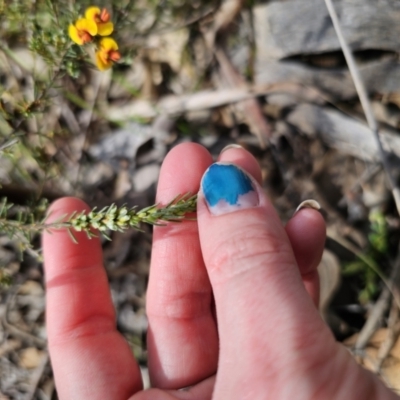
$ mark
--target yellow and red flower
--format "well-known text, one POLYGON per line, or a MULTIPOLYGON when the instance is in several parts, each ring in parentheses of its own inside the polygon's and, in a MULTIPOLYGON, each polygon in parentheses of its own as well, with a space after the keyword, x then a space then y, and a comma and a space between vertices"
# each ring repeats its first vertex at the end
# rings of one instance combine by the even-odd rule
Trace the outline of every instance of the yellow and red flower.
MULTIPOLYGON (((110 15, 106 8, 101 9, 95 6, 92 6, 86 9, 84 18, 79 18, 74 24, 70 24, 68 30, 70 38, 79 45, 83 45, 92 41, 94 36, 108 36, 113 32, 114 26, 110 19, 110 15)), ((96 59, 96 64, 99 69, 103 71, 108 69, 116 62, 120 60, 121 56, 118 50, 118 45, 116 41, 110 37, 105 37, 96 42, 97 50, 95 55, 96 59)))
POLYGON ((114 39, 106 37, 108 38, 102 38, 99 44, 99 48, 96 54, 96 64, 99 70, 103 71, 109 69, 113 64, 115 62, 120 61, 121 55, 118 50, 118 44, 114 39))
POLYGON ((79 18, 74 24, 70 24, 68 30, 69 35, 72 40, 79 45, 82 45, 92 41, 93 37, 98 33, 98 28, 95 22, 84 18, 79 18))
POLYGON ((85 14, 85 18, 90 21, 93 21, 97 26, 97 34, 101 36, 106 36, 110 35, 113 31, 114 27, 113 23, 110 20, 110 15, 107 9, 103 8, 102 11, 99 7, 93 6, 86 9, 85 14))

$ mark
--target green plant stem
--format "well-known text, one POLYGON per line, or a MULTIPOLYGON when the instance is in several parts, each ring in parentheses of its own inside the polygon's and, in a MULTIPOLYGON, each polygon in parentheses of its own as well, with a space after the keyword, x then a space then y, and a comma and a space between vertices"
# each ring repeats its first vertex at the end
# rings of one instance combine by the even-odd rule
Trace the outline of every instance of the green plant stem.
POLYGON ((93 228, 97 230, 107 237, 104 232, 109 230, 114 231, 123 231, 128 228, 140 229, 142 223, 154 225, 162 225, 167 221, 179 222, 186 218, 188 214, 195 212, 197 204, 197 195, 191 196, 187 194, 186 195, 177 197, 164 207, 159 208, 156 204, 137 211, 137 207, 127 208, 126 206, 118 207, 114 204, 106 207, 99 211, 95 208, 88 213, 82 212, 78 214, 74 214, 65 222, 72 228, 77 231, 84 231, 91 237, 93 228))
POLYGON ((335 240, 335 241, 354 254, 358 258, 368 266, 371 270, 375 272, 382 281, 392 295, 397 305, 400 310, 400 292, 394 287, 392 282, 388 280, 388 279, 384 274, 376 263, 368 257, 367 257, 354 246, 349 242, 343 238, 342 238, 337 235, 333 235, 328 233, 328 236, 335 240))
MULTIPOLYGON (((11 237, 23 237, 30 241, 32 235, 46 230, 66 228, 71 234, 72 238, 74 238, 72 230, 85 232, 90 237, 96 236, 95 231, 99 231, 103 235, 108 238, 106 231, 123 231, 129 228, 132 228, 140 230, 141 224, 163 225, 167 222, 179 222, 188 218, 188 214, 195 212, 197 204, 197 195, 191 196, 189 194, 176 197, 176 198, 164 207, 160 207, 156 204, 139 210, 135 207, 129 208, 125 206, 118 207, 114 204, 106 207, 99 211, 95 208, 88 212, 74 213, 59 220, 52 223, 47 223, 46 220, 38 222, 34 221, 27 223, 14 219, 9 219, 7 214, 3 212, 3 214, 0 218, 0 233, 4 233, 11 237)), ((12 208, 12 205, 7 205, 7 211, 12 208)))

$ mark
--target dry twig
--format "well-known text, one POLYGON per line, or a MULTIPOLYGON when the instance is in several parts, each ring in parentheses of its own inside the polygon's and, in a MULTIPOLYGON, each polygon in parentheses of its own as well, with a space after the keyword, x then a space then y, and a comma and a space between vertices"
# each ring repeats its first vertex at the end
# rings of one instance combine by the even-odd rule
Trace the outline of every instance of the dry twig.
POLYGON ((400 330, 399 318, 400 316, 400 311, 395 302, 392 302, 392 305, 389 317, 387 335, 385 339, 382 343, 379 350, 378 354, 378 358, 375 367, 375 372, 379 372, 385 360, 389 355, 399 336, 400 330))
POLYGON ((22 341, 26 341, 26 342, 30 343, 39 348, 44 348, 48 342, 46 340, 39 338, 28 332, 23 331, 10 323, 8 319, 9 310, 13 306, 15 302, 15 298, 18 291, 19 287, 16 287, 13 293, 9 299, 6 305, 6 311, 4 316, 2 320, 4 328, 11 334, 22 341))
POLYGON ((49 354, 46 352, 42 357, 42 359, 39 365, 33 373, 31 377, 31 381, 29 389, 27 393, 26 394, 25 400, 30 400, 34 399, 35 393, 41 380, 47 365, 49 361, 49 354))
MULTIPOLYGON (((391 288, 395 288, 394 290, 398 291, 400 275, 400 245, 397 257, 394 263, 390 278, 389 279, 389 285, 384 288, 378 300, 375 304, 371 312, 358 337, 355 347, 356 352, 364 349, 368 342, 379 327, 381 321, 385 313, 388 308, 391 297, 391 288)), ((393 296, 393 302, 398 308, 398 304, 393 296)))

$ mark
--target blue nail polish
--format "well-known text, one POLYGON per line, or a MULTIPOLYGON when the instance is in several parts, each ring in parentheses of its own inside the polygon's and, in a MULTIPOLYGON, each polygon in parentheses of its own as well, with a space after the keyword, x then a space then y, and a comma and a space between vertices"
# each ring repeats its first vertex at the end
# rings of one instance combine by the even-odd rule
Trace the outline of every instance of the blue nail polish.
POLYGON ((216 163, 209 167, 202 179, 202 189, 210 211, 213 215, 219 215, 234 211, 241 209, 257 206, 259 203, 258 195, 251 180, 244 171, 232 164, 216 163))

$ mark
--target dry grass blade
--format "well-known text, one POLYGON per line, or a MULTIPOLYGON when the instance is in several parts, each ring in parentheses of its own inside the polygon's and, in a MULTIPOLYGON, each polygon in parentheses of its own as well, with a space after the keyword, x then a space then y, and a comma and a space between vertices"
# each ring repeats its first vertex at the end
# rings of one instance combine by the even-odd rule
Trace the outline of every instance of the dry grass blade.
MULTIPOLYGON (((244 79, 233 65, 221 43, 217 40, 219 34, 227 29, 242 10, 244 2, 241 0, 225 0, 216 14, 213 25, 204 35, 205 40, 209 49, 213 54, 219 66, 219 72, 215 75, 219 89, 245 89, 247 85, 244 79)), ((257 100, 253 98, 250 98, 236 103, 233 108, 233 112, 239 115, 239 120, 244 119, 251 132, 257 136, 261 148, 265 148, 272 134, 272 130, 265 117, 262 112, 261 107, 257 100)))
POLYGON ((353 55, 344 37, 339 20, 333 5, 332 0, 325 0, 326 5, 337 35, 354 83, 362 106, 369 126, 376 139, 382 164, 385 170, 396 205, 399 216, 400 214, 400 188, 398 188, 390 171, 389 164, 380 139, 378 126, 372 110, 371 104, 368 98, 367 92, 364 85, 353 55))
MULTIPOLYGON (((251 132, 257 136, 261 148, 265 148, 272 135, 272 129, 261 110, 261 106, 255 98, 249 98, 249 99, 241 101, 235 104, 235 109, 239 111, 242 115, 242 117, 248 125, 251 132)), ((221 48, 217 47, 214 53, 220 67, 219 79, 222 86, 233 88, 245 88, 246 84, 242 76, 235 69, 225 51, 221 48)))
POLYGON ((138 118, 153 118, 162 115, 166 115, 175 117, 190 111, 206 110, 218 107, 232 104, 260 96, 265 96, 282 93, 288 93, 305 102, 322 105, 330 101, 323 93, 314 88, 291 82, 284 82, 273 84, 259 85, 252 85, 242 82, 242 84, 227 88, 222 88, 215 90, 201 90, 193 93, 181 95, 167 95, 161 98, 156 102, 140 99, 136 99, 129 102, 125 105, 110 106, 105 112, 108 119, 114 121, 123 121, 138 118))

